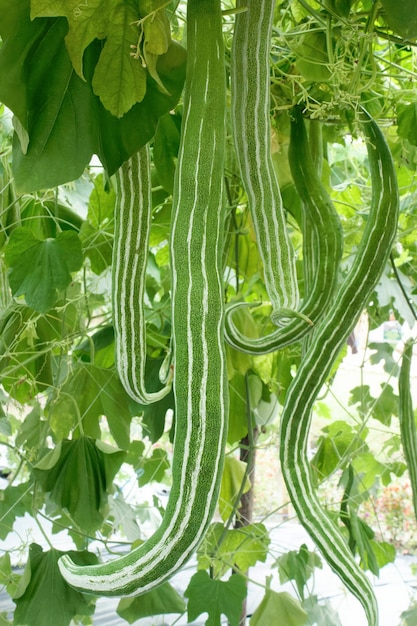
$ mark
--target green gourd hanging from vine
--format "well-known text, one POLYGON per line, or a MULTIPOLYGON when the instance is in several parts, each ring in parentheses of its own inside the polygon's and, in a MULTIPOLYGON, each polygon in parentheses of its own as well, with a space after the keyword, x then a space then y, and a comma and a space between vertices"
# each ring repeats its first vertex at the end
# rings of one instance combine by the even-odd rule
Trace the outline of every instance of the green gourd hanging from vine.
POLYGON ((187 8, 187 31, 188 55, 181 140, 173 197, 173 211, 171 227, 172 317, 174 352, 174 387, 176 414, 176 425, 172 466, 172 488, 162 524, 150 539, 126 555, 105 564, 81 567, 74 564, 67 555, 59 560, 60 571, 69 584, 84 591, 104 595, 135 595, 150 590, 171 576, 187 561, 202 539, 213 515, 218 496, 224 457, 228 409, 227 381, 223 335, 224 294, 222 275, 224 208, 222 193, 225 143, 225 73, 220 0, 189 0, 187 8))

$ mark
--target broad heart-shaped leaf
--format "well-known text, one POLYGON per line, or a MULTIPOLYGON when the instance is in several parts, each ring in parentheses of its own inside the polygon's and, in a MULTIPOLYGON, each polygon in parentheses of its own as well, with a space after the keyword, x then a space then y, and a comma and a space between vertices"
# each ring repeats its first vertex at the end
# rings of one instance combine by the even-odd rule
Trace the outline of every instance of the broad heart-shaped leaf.
POLYGON ((264 525, 260 523, 253 524, 237 529, 225 530, 223 523, 214 523, 210 527, 198 551, 198 569, 211 569, 215 578, 221 577, 232 568, 236 568, 242 572, 246 572, 259 561, 266 562, 270 540, 269 536, 264 525))
POLYGON ((246 582, 244 577, 240 575, 232 575, 228 581, 215 580, 209 577, 207 572, 200 570, 192 577, 188 586, 183 595, 188 598, 188 620, 191 622, 197 618, 201 613, 208 612, 208 618, 206 622, 206 626, 220 626, 222 614, 226 615, 229 621, 230 626, 238 626, 242 607, 242 603, 247 593, 246 582))
POLYGON ((287 592, 276 592, 268 588, 262 600, 250 619, 250 626, 263 626, 275 624, 281 624, 287 626, 306 626, 308 617, 307 614, 302 607, 299 601, 294 598, 287 592))
POLYGON ((40 313, 45 313, 55 304, 59 292, 67 288, 72 280, 71 272, 77 271, 82 265, 81 243, 76 233, 72 231, 62 231, 55 237, 42 240, 36 238, 28 227, 18 227, 12 233, 7 246, 5 259, 10 269, 9 280, 14 296, 24 295, 28 305, 40 313))
MULTIPOLYGON (((14 617, 14 626, 69 626, 73 617, 77 615, 92 615, 94 611, 94 605, 91 598, 73 589, 65 582, 58 569, 57 561, 64 553, 54 549, 44 552, 38 544, 31 544, 29 551, 29 560, 26 574, 31 577, 24 591, 19 597, 14 599, 16 606, 14 617)), ((80 565, 95 564, 98 558, 93 554, 88 552, 72 552, 68 553, 75 562, 80 565)))
POLYGON ((124 460, 125 453, 115 449, 111 455, 107 454, 100 449, 95 441, 88 437, 81 437, 74 440, 64 440, 54 449, 47 453, 33 469, 33 473, 45 492, 50 494, 51 500, 63 509, 67 511, 77 524, 87 532, 93 532, 103 524, 103 511, 107 501, 107 494, 115 474, 124 460), (113 459, 107 459, 106 456, 113 456, 113 459))
POLYGON ((16 517, 23 517, 28 512, 32 511, 32 485, 28 481, 19 485, 10 485, 4 490, 0 492, 0 539, 4 540, 12 530, 16 517))
POLYGON ((186 606, 184 600, 167 581, 160 586, 153 590, 135 598, 124 598, 120 600, 117 609, 117 614, 130 624, 141 618, 164 614, 175 614, 185 612, 186 606))
POLYGON ((102 50, 102 43, 96 38, 84 52, 84 66, 85 82, 77 75, 72 65, 64 40, 68 27, 66 17, 40 17, 31 21, 29 16, 30 0, 16 0, 10 8, 8 0, 0 0, 0 13, 6 17, 0 21, 0 33, 3 43, 0 53, 0 100, 14 112, 19 121, 19 137, 15 134, 13 148, 13 169, 16 183, 20 191, 31 191, 55 186, 80 177, 93 154, 97 154, 110 176, 126 160, 153 137, 159 117, 175 106, 181 93, 185 76, 185 50, 173 41, 165 55, 160 56, 157 64, 158 74, 170 95, 162 93, 153 79, 148 74, 146 94, 142 102, 135 104, 121 120, 113 116, 103 105, 93 91, 92 78, 102 50))
POLYGON ((99 440, 101 433, 99 421, 101 416, 106 416, 110 431, 118 447, 124 450, 128 449, 130 438, 130 422, 133 414, 130 407, 135 408, 123 388, 118 377, 114 371, 98 367, 92 364, 79 362, 75 367, 72 374, 60 389, 56 399, 51 400, 47 408, 50 419, 59 419, 60 414, 72 415, 74 425, 81 419, 83 433, 99 440))

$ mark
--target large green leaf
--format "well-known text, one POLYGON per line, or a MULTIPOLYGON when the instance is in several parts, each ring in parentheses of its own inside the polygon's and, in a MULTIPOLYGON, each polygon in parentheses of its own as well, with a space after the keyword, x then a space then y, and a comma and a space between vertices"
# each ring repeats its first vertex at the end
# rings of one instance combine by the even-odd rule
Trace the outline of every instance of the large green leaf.
POLYGON ((28 227, 19 227, 13 231, 6 249, 6 261, 10 269, 9 280, 14 296, 24 295, 28 305, 39 312, 44 313, 54 305, 60 292, 67 288, 72 280, 71 272, 79 270, 82 264, 81 243, 76 233, 72 231, 61 231, 56 238, 38 239, 28 227))
MULTIPOLYGON (((40 17, 31 21, 29 14, 30 0, 16 0, 10 8, 8 0, 0 0, 0 12, 6 17, 0 21, 0 33, 3 43, 0 53, 0 98, 18 117, 13 149, 13 167, 16 183, 20 190, 29 191, 57 185, 80 177, 94 153, 98 155, 109 174, 113 174, 120 165, 152 138, 160 116, 174 107, 181 93, 185 74, 185 51, 173 41, 165 54, 158 58, 158 74, 170 95, 161 92, 156 82, 148 74, 146 94, 142 101, 132 106, 123 118, 119 119, 106 110, 98 97, 94 94, 92 84, 93 75, 102 50, 102 43, 96 39, 87 47, 83 56, 85 81, 75 72, 64 41, 69 26, 65 17, 40 17)), ((116 89, 114 82, 108 81, 108 91, 116 89)))
POLYGON ((232 575, 228 581, 215 580, 209 577, 206 571, 200 570, 192 577, 188 586, 183 595, 188 598, 188 620, 191 622, 197 618, 201 613, 207 612, 209 617, 206 622, 206 626, 220 626, 222 614, 226 615, 231 626, 238 626, 243 601, 246 596, 247 591, 245 578, 240 575, 232 575))
POLYGON ((389 26, 398 34, 407 39, 413 39, 417 37, 417 5, 415 0, 402 0, 399 2, 396 0, 380 0, 384 10, 384 17, 389 26))
POLYGON ((131 402, 114 371, 98 367, 88 363, 79 363, 74 369, 72 374, 60 389, 56 399, 52 399, 48 406, 48 414, 51 420, 58 419, 61 414, 72 416, 72 422, 75 426, 78 419, 81 419, 83 433, 99 440, 101 434, 100 423, 100 417, 105 416, 108 422, 110 431, 117 445, 123 450, 127 450, 130 440, 131 402))
POLYGON ((145 617, 152 617, 156 615, 181 613, 185 612, 186 606, 183 599, 167 581, 157 588, 138 597, 134 598, 125 598, 121 599, 117 608, 117 614, 130 624, 134 623, 135 621, 145 617))
POLYGON ((88 437, 81 437, 74 440, 65 440, 44 456, 33 469, 34 476, 39 482, 45 492, 50 494, 51 500, 69 513, 76 523, 87 532, 94 532, 104 521, 103 513, 107 500, 108 491, 111 486, 111 481, 124 459, 125 453, 113 449, 110 454, 103 451, 94 440, 88 437))
MULTIPOLYGON (((71 588, 65 581, 59 571, 57 562, 63 553, 54 549, 44 552, 38 544, 31 544, 29 552, 29 560, 25 574, 28 579, 28 583, 22 593, 14 599, 16 606, 14 617, 14 626, 69 626, 73 617, 77 615, 91 615, 94 611, 94 605, 91 596, 87 596, 71 588)), ((86 552, 68 552, 72 559, 79 565, 93 564, 97 562, 97 558, 94 554, 86 552)))
POLYGON ((250 626, 265 626, 268 624, 281 624, 287 626, 306 626, 308 617, 307 614, 302 607, 299 601, 292 597, 289 593, 285 592, 278 593, 268 588, 262 600, 250 619, 250 626))

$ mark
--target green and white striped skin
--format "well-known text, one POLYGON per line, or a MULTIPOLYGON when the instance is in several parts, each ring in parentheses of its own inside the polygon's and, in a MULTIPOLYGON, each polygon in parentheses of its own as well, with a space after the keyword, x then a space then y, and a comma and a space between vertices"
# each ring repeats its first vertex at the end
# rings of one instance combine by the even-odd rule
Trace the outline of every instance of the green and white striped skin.
POLYGON ((127 393, 136 401, 142 404, 148 404, 158 401, 170 391, 172 382, 170 377, 165 386, 157 392, 147 392, 145 382, 146 346, 146 323, 144 311, 144 297, 152 211, 152 194, 149 146, 147 145, 125 162, 116 173, 116 182, 117 188, 115 214, 115 230, 112 265, 112 287, 113 321, 115 333, 115 341, 116 363, 120 379, 127 393))
POLYGON ((277 325, 286 324, 299 304, 299 297, 295 266, 295 255, 287 232, 284 212, 279 188, 270 152, 270 46, 275 0, 238 0, 235 7, 248 9, 237 14, 236 18, 231 58, 231 115, 235 149, 242 179, 248 200, 264 270, 264 278, 268 296, 272 304, 271 320, 277 325))
POLYGON ((403 352, 402 361, 399 378, 399 416, 401 440, 404 453, 409 473, 413 499, 413 508, 417 519, 417 433, 410 387, 411 362, 413 353, 414 341, 410 339, 406 341, 403 352))
POLYGON ((377 604, 371 584, 352 556, 340 531, 323 509, 316 493, 307 454, 308 440, 313 404, 328 376, 336 358, 369 298, 383 270, 395 237, 399 205, 397 183, 392 158, 382 133, 375 123, 362 111, 362 127, 366 138, 372 183, 372 201, 367 223, 353 265, 339 289, 334 303, 316 331, 312 342, 289 389, 282 415, 280 449, 281 467, 290 498, 300 521, 307 530, 329 564, 348 588, 363 605, 370 626, 378 626, 377 604))
POLYGON ((291 131, 289 151, 289 161, 295 185, 303 206, 303 230, 305 265, 310 278, 306 283, 306 294, 298 316, 291 319, 285 327, 278 328, 269 335, 257 338, 246 337, 233 322, 233 312, 246 303, 239 302, 229 306, 226 311, 225 336, 228 343, 237 350, 252 354, 263 354, 275 351, 301 339, 312 330, 312 326, 323 316, 334 296, 337 284, 339 267, 343 250, 343 233, 339 217, 329 196, 320 180, 311 154, 306 130, 301 110, 297 107, 292 111, 291 131))
POLYGON ((150 539, 127 555, 102 565, 78 567, 65 555, 59 562, 60 571, 69 584, 81 590, 102 595, 136 595, 150 590, 174 574, 194 552, 205 534, 216 506, 223 467, 228 413, 227 379, 223 336, 224 296, 222 274, 222 257, 225 214, 222 199, 223 172, 225 145, 225 73, 220 0, 189 0, 187 7, 187 31, 188 55, 180 149, 173 198, 173 216, 171 229, 172 299, 172 316, 175 364, 173 385, 176 405, 176 423, 172 469, 172 487, 162 525, 150 539))

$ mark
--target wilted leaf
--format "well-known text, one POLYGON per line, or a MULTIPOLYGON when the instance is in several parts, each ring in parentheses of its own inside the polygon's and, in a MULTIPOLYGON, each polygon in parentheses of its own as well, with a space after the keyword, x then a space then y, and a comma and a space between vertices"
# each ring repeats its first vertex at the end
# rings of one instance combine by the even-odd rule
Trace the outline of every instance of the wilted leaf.
POLYGON ((191 622, 197 618, 201 613, 207 612, 209 616, 205 626, 220 626, 222 614, 226 615, 231 626, 238 626, 243 601, 247 593, 246 582, 243 576, 237 575, 232 575, 228 581, 215 580, 209 577, 207 572, 201 570, 193 575, 187 588, 183 595, 188 598, 188 620, 191 622))

